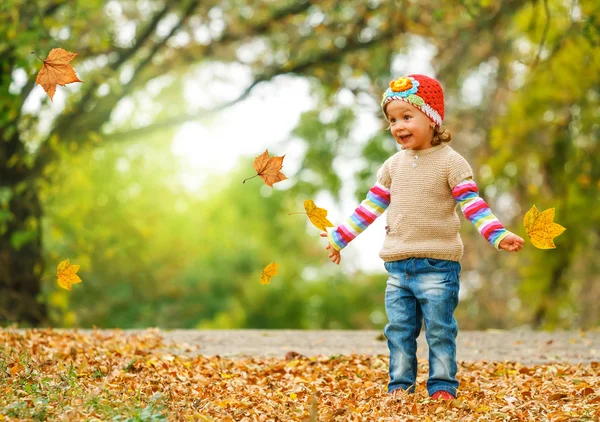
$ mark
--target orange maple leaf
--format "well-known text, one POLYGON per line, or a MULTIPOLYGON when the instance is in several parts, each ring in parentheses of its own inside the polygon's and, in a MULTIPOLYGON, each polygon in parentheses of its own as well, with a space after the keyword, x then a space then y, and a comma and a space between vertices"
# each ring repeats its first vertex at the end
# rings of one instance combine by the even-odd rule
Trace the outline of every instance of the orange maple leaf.
POLYGON ((264 269, 261 275, 260 280, 260 284, 270 284, 270 281, 272 277, 278 273, 278 266, 280 265, 274 262, 269 264, 264 268, 264 269))
POLYGON ((82 281, 76 274, 80 267, 80 265, 70 265, 68 258, 60 263, 57 268, 57 281, 59 286, 67 290, 71 290, 71 285, 74 284, 81 283, 82 281))
POLYGON ((264 153, 256 157, 253 163, 253 166, 257 173, 257 175, 246 179, 243 182, 259 175, 267 185, 271 187, 275 183, 288 179, 282 172, 280 172, 285 155, 269 157, 267 149, 264 153))
POLYGON ((313 225, 319 229, 325 231, 327 227, 333 227, 333 225, 327 218, 328 211, 315 205, 314 201, 310 200, 304 200, 304 207, 307 213, 291 213, 288 215, 297 214, 306 214, 313 225))
POLYGON ((73 68, 69 62, 78 55, 60 48, 54 48, 49 53, 46 60, 42 60, 44 64, 37 76, 36 81, 36 85, 41 85, 52 101, 55 93, 57 84, 63 86, 70 83, 77 82, 82 82, 77 76, 73 68))

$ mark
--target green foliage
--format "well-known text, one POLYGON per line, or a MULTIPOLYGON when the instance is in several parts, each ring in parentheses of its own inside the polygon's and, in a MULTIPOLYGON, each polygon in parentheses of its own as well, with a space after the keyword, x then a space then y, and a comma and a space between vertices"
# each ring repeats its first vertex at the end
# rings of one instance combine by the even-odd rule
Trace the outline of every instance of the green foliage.
POLYGON ((334 196, 339 198, 341 179, 333 169, 333 161, 341 155, 344 141, 348 136, 355 118, 353 110, 349 108, 330 107, 320 111, 314 110, 302 114, 299 124, 292 133, 307 142, 308 150, 302 162, 303 171, 299 175, 300 181, 297 186, 297 190, 311 196, 323 189, 330 191, 334 196))
POLYGON ((136 410, 133 416, 129 417, 117 416, 113 417, 113 421, 126 422, 149 422, 164 421, 168 420, 167 416, 164 412, 164 405, 160 402, 165 400, 160 393, 156 393, 150 400, 147 406, 141 409, 136 410))
POLYGON ((125 421, 160 421, 167 420, 166 411, 166 398, 158 393, 141 401, 139 395, 134 396, 123 396, 99 387, 97 394, 90 393, 89 383, 93 382, 86 376, 79 376, 72 362, 68 365, 59 360, 51 364, 60 369, 54 373, 48 373, 46 365, 41 365, 31 354, 3 345, 0 349, 0 385, 4 386, 0 399, 0 417, 5 416, 22 420, 43 421, 71 414, 77 414, 77 411, 94 414, 104 420, 125 421), (23 367, 15 375, 11 375, 9 365, 18 363, 23 367), (71 405, 80 402, 78 406, 71 405))
MULTIPOLYGON (((220 328, 251 327, 274 328, 373 327, 368 318, 362 322, 356 314, 368 315, 370 309, 382 307, 381 292, 373 288, 373 284, 353 286, 344 276, 330 279, 321 275, 326 259, 317 230, 307 223, 307 218, 287 215, 302 208, 303 198, 284 190, 267 188, 258 178, 242 185, 242 180, 253 172, 250 160, 244 160, 234 173, 210 178, 200 192, 185 191, 176 157, 169 150, 162 136, 136 143, 116 144, 66 158, 56 176, 59 182, 49 187, 45 197, 46 220, 45 233, 49 279, 46 283, 46 293, 55 321, 59 325, 110 327, 136 327, 159 326, 167 328, 187 327, 220 328), (51 275, 56 263, 67 257, 83 266, 80 274, 85 283, 69 292, 60 289, 51 275), (280 272, 269 285, 259 285, 260 272, 271 260, 280 263, 280 272), (316 279, 306 280, 306 269, 317 275, 316 279), (355 313, 345 314, 343 309, 363 307, 355 313)), ((380 276, 368 280, 382 281, 380 276)))
MULTIPOLYGON (((483 158, 500 179, 495 182, 503 191, 512 192, 521 205, 522 214, 534 203, 541 209, 556 207, 556 220, 568 229, 557 241, 558 250, 544 251, 528 248, 523 252, 523 260, 529 264, 518 267, 522 280, 519 288, 521 300, 529 305, 530 317, 537 324, 544 322, 550 328, 594 323, 592 319, 577 315, 579 292, 594 290, 591 284, 597 269, 598 231, 592 228, 600 226, 600 211, 596 205, 600 186, 600 174, 593 162, 600 153, 597 109, 600 105, 600 56, 597 46, 583 34, 573 31, 574 22, 569 19, 568 10, 561 4, 549 2, 552 9, 552 24, 547 34, 550 56, 531 73, 516 91, 507 93, 510 99, 504 112, 492 126, 490 140, 492 149, 489 157, 483 158)), ((540 5, 526 8, 515 20, 515 24, 533 44, 540 40, 542 24, 536 18, 541 12, 540 5)), ((582 1, 582 7, 590 12, 591 3, 582 1)), ((527 59, 517 56, 515 60, 531 60, 531 56, 527 59)))
POLYGON ((390 142, 389 136, 382 131, 373 136, 364 146, 361 153, 361 157, 365 159, 367 165, 357 172, 358 187, 356 190, 356 199, 361 202, 365 197, 369 189, 373 186, 376 174, 383 162, 397 151, 394 145, 394 141, 390 142))

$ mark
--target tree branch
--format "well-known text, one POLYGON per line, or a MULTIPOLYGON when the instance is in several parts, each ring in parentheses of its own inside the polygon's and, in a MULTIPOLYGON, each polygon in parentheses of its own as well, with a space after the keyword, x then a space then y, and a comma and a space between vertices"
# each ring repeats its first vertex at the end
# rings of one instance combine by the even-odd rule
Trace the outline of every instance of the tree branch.
POLYGON ((474 46, 472 40, 478 38, 481 32, 487 30, 491 33, 496 32, 489 29, 501 26, 504 17, 523 7, 527 3, 520 0, 506 0, 493 15, 485 19, 478 19, 473 33, 468 39, 464 39, 454 45, 454 49, 446 49, 440 61, 445 61, 440 68, 445 70, 439 73, 443 79, 445 74, 453 74, 461 66, 465 65, 465 61, 454 59, 457 57, 469 57, 467 51, 474 46), (447 57, 447 60, 442 59, 447 57))
MULTIPOLYGON (((115 105, 124 93, 130 92, 135 85, 140 79, 135 77, 150 63, 154 55, 162 48, 177 29, 179 29, 186 19, 190 17, 193 12, 198 5, 198 1, 192 0, 189 4, 180 23, 169 35, 165 37, 157 44, 153 46, 152 50, 137 67, 134 71, 134 75, 117 97, 113 99, 115 105)), ((253 35, 260 35, 267 32, 273 19, 269 18, 249 27, 249 31, 238 33, 226 32, 224 36, 213 42, 203 51, 201 55, 194 55, 194 61, 200 56, 205 57, 211 54, 213 49, 217 48, 225 43, 235 42, 249 36, 249 33, 253 35)), ((73 121, 73 116, 82 113, 84 106, 91 98, 96 88, 95 84, 88 89, 84 95, 78 102, 75 109, 68 114, 61 115, 60 120, 56 123, 54 132, 61 133, 70 128, 73 121)), ((302 12, 308 9, 311 5, 311 1, 304 2, 294 2, 289 6, 281 9, 274 12, 272 16, 277 19, 282 19, 302 12)), ((167 6, 153 17, 152 21, 140 37, 146 39, 153 33, 158 23, 168 12, 167 6)), ((125 61, 121 58, 129 58, 135 54, 136 49, 139 49, 143 44, 143 40, 136 41, 136 45, 123 54, 117 63, 110 67, 115 71, 125 61)), ((112 110, 113 107, 108 107, 112 110)))
MULTIPOLYGON (((132 57, 145 43, 155 31, 160 21, 165 17, 169 10, 169 6, 166 4, 159 12, 155 14, 150 22, 140 36, 137 38, 135 43, 132 47, 125 50, 121 53, 118 60, 109 67, 113 70, 116 70, 121 67, 121 65, 132 57)), ((165 38, 168 38, 172 35, 170 34, 165 38)))
MULTIPOLYGON (((150 22, 132 47, 123 51, 118 60, 113 63, 108 67, 111 71, 115 72, 128 60, 133 56, 155 31, 158 24, 169 11, 169 5, 167 3, 161 10, 155 14, 150 22)), ((98 86, 98 82, 93 80, 87 85, 87 89, 71 112, 63 114, 56 123, 54 132, 62 132, 72 124, 73 117, 83 112, 84 108, 93 95, 98 86)), ((46 139, 44 143, 48 140, 46 139)))
MULTIPOLYGON (((121 58, 110 66, 111 70, 115 71, 134 55, 155 30, 157 25, 169 10, 168 6, 165 7, 155 15, 146 29, 132 48, 127 50, 121 58)), ((55 126, 53 133, 59 133, 71 128, 73 121, 73 117, 78 115, 83 112, 85 106, 92 96, 97 87, 97 83, 92 82, 84 95, 77 103, 73 112, 63 114, 55 126)), ((42 147, 37 155, 32 173, 34 175, 38 175, 46 165, 55 158, 55 153, 50 150, 47 146, 47 142, 51 134, 42 142, 42 147)), ((160 48, 165 45, 169 38, 173 35, 174 31, 172 31, 151 49, 151 53, 142 61, 143 65, 147 64, 160 48)), ((198 3, 195 1, 190 1, 185 17, 188 17, 198 3)), ((113 110, 110 108, 109 113, 113 110)))
POLYGON ((544 0, 544 6, 546 18, 545 26, 543 32, 542 38, 539 47, 537 55, 531 67, 531 71, 536 67, 539 62, 541 55, 548 33, 550 25, 550 12, 547 0, 544 0))
POLYGON ((178 24, 173 27, 169 33, 159 42, 154 45, 149 53, 138 65, 134 71, 132 77, 125 87, 123 94, 125 95, 130 92, 134 84, 136 77, 151 61, 156 54, 165 46, 169 39, 179 31, 191 16, 197 6, 197 1, 191 1, 185 10, 183 15, 178 24))
POLYGON ((303 62, 300 62, 290 67, 287 63, 282 66, 273 69, 255 77, 254 81, 236 98, 230 101, 199 113, 181 115, 140 128, 117 132, 105 135, 104 139, 113 141, 127 137, 135 137, 155 131, 187 122, 204 118, 209 117, 221 111, 234 105, 247 98, 251 92, 259 83, 271 80, 276 76, 284 74, 299 74, 307 70, 316 64, 331 63, 339 61, 345 54, 356 51, 368 48, 384 40, 390 39, 396 35, 395 31, 389 30, 382 33, 379 37, 375 37, 367 42, 361 43, 356 40, 347 43, 344 48, 324 51, 303 62))
MULTIPOLYGON (((183 26, 192 15, 197 6, 197 2, 191 1, 185 10, 181 19, 161 41, 153 45, 149 53, 137 65, 133 72, 131 79, 123 86, 123 90, 120 93, 119 97, 125 97, 133 90, 136 85, 136 78, 151 62, 156 55, 166 44, 183 26)), ((95 119, 98 123, 98 126, 109 119, 112 111, 112 107, 108 107, 102 112, 95 115, 95 119)))

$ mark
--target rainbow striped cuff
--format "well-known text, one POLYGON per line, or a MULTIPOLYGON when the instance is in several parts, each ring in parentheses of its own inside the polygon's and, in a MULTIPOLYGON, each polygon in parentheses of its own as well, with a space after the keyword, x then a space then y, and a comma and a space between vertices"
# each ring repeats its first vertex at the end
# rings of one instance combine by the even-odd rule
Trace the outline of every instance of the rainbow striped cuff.
POLYGON ((491 244, 497 249, 499 249, 499 245, 502 239, 510 234, 499 221, 491 211, 488 205, 479 195, 478 187, 472 178, 467 178, 455 186, 452 190, 452 194, 467 219, 474 224, 481 235, 491 244))
POLYGON ((327 228, 328 238, 330 243, 333 248, 339 251, 343 248, 377 219, 385 210, 389 206, 390 200, 390 191, 380 183, 376 183, 369 191, 365 200, 356 208, 354 212, 347 221, 336 228, 327 228))

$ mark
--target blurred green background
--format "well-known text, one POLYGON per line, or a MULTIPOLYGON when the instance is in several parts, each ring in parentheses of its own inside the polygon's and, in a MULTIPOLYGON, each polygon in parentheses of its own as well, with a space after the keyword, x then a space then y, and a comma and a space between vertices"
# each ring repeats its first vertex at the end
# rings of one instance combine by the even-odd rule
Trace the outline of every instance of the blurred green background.
POLYGON ((461 329, 508 328, 525 325, 535 328, 590 328, 600 324, 599 188, 600 82, 600 4, 596 0, 294 1, 2 0, 0 16, 0 325, 80 327, 247 328, 381 328, 385 323, 383 300, 386 276, 377 256, 383 225, 372 227, 344 251, 340 268, 329 262, 318 230, 297 214, 306 198, 328 208, 335 225, 351 213, 373 183, 378 166, 397 149, 377 104, 390 79, 410 73, 426 73, 441 80, 446 96, 446 125, 454 135, 452 145, 471 162, 484 197, 505 226, 525 238, 522 217, 534 203, 540 210, 555 206, 556 220, 568 230, 556 239, 557 249, 541 251, 528 244, 520 254, 498 253, 461 217, 465 248, 458 319, 461 329), (34 81, 42 63, 31 52, 44 58, 56 46, 79 54, 72 63, 82 83, 58 87, 53 103, 34 81), (252 160, 267 148, 272 155, 285 155, 283 172, 291 179, 268 189, 258 178, 240 183, 254 174, 252 160), (69 291, 57 287, 55 266, 65 258, 80 266, 82 282, 69 291), (281 270, 269 285, 259 285, 261 269, 274 260, 281 270))

